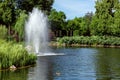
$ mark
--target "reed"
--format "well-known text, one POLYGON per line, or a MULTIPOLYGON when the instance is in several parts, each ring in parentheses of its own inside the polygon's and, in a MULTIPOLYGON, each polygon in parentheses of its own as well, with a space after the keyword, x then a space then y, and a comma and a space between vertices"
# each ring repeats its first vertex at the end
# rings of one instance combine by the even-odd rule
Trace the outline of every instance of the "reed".
POLYGON ((28 53, 24 47, 24 46, 20 44, 16 44, 12 42, 7 42, 3 40, 0 40, 0 69, 6 69, 13 65, 17 67, 25 66, 33 64, 36 62, 36 58, 37 58, 35 54, 31 53, 28 53))

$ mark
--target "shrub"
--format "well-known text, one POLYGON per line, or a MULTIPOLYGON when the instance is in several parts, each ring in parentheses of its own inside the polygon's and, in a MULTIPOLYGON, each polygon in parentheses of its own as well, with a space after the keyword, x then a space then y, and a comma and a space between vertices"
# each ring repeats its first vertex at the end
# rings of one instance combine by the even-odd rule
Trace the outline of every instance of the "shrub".
POLYGON ((64 43, 68 45, 75 44, 81 44, 94 45, 98 45, 111 46, 120 46, 120 38, 119 37, 107 36, 75 36, 71 37, 65 37, 59 38, 58 37, 57 42, 64 43))

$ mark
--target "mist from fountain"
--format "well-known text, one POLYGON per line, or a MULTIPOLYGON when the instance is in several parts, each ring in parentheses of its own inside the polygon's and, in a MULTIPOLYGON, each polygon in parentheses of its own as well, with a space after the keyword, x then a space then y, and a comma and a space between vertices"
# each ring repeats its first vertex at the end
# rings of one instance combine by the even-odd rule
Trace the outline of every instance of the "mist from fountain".
POLYGON ((49 29, 48 19, 46 15, 41 11, 36 8, 33 8, 32 12, 29 14, 29 16, 28 20, 25 25, 25 33, 26 45, 26 49, 29 50, 27 51, 31 53, 32 52, 36 54, 38 56, 50 56, 61 55, 65 55, 62 53, 63 54, 54 53, 50 52, 50 48, 48 46, 48 41, 49 39, 48 34, 49 32, 48 27, 49 29))
POLYGON ((28 20, 25 25, 25 32, 26 36, 25 34, 26 41, 26 45, 29 51, 30 51, 41 54, 47 52, 48 50, 48 28, 49 24, 48 26, 48 20, 46 15, 41 11, 36 8, 33 8, 32 12, 30 14, 29 12, 29 16, 28 20))

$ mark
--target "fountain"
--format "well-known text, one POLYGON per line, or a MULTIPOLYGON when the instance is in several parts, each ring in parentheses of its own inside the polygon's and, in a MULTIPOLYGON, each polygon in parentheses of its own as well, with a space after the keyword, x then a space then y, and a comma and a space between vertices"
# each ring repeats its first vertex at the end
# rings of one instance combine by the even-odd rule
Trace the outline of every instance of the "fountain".
POLYGON ((36 53, 40 53, 39 52, 43 53, 47 52, 48 48, 48 21, 47 16, 42 13, 42 11, 41 11, 36 8, 35 8, 31 11, 33 12, 29 14, 29 17, 27 23, 26 21, 25 29, 26 37, 25 35, 26 39, 26 43, 27 47, 30 47, 28 48, 32 47, 32 51, 36 53))
POLYGON ((33 52, 38 55, 41 56, 45 56, 56 55, 56 53, 51 53, 48 46, 48 31, 49 33, 48 26, 49 28, 47 16, 41 11, 36 8, 33 8, 32 13, 29 14, 29 17, 27 22, 26 23, 25 28, 25 32, 26 36, 25 34, 26 42, 26 47, 29 52, 33 52))

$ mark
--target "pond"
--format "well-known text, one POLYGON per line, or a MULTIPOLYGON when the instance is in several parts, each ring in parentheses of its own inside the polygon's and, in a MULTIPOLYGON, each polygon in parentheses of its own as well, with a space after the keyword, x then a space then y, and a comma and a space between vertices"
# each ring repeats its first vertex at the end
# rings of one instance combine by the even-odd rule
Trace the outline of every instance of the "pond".
POLYGON ((120 80, 120 49, 118 48, 53 48, 53 52, 58 53, 63 53, 66 55, 56 56, 50 56, 38 57, 37 63, 36 66, 28 68, 20 69, 19 69, 15 71, 4 71, 0 72, 0 80, 120 80))

